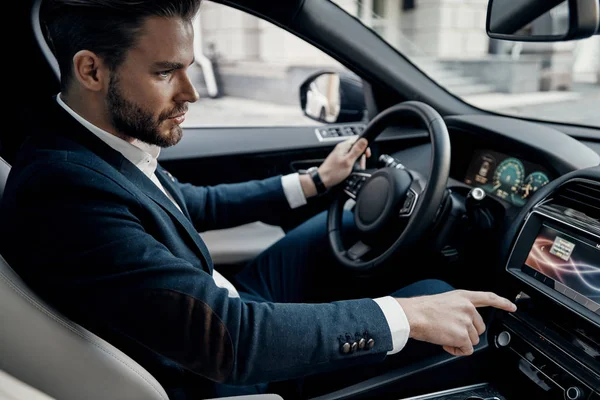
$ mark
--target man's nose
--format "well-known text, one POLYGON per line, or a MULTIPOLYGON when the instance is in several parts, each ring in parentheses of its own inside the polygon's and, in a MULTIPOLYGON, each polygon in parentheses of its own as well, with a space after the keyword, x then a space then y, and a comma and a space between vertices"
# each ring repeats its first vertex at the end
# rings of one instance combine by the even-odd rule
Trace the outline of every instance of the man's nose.
POLYGON ((199 94, 195 87, 190 79, 188 74, 185 74, 183 79, 182 86, 180 90, 180 95, 178 100, 193 103, 199 100, 199 94))

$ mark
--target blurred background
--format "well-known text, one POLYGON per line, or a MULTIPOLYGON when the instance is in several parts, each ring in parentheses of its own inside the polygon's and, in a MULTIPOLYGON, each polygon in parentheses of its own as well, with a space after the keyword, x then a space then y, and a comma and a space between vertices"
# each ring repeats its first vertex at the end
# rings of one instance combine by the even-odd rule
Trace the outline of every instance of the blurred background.
MULTIPOLYGON (((510 42, 490 39, 486 33, 487 0, 336 0, 336 4, 371 29, 447 90, 474 106, 501 113, 583 125, 600 126, 600 36, 578 41, 547 43, 510 42)), ((341 65, 318 49, 274 25, 241 11, 206 0, 196 21, 196 64, 190 72, 203 99, 191 107, 185 125, 190 126, 260 126, 316 124, 305 115, 299 100, 299 87, 311 74, 324 69, 350 73, 341 65)), ((530 29, 555 29, 565 26, 568 16, 563 7, 557 7, 531 24, 530 29)), ((322 104, 336 102, 335 98, 327 95, 335 82, 319 82, 319 88, 312 88, 311 108, 323 96, 322 104)))

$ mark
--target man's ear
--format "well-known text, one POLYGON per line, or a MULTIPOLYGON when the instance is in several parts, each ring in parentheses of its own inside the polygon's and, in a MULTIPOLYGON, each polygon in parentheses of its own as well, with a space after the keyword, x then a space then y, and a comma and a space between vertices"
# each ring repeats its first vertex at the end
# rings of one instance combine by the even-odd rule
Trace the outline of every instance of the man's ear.
POLYGON ((74 55, 73 60, 73 73, 76 80, 85 88, 91 91, 99 91, 107 86, 108 82, 106 82, 109 78, 107 69, 101 58, 94 53, 88 50, 81 50, 74 55))

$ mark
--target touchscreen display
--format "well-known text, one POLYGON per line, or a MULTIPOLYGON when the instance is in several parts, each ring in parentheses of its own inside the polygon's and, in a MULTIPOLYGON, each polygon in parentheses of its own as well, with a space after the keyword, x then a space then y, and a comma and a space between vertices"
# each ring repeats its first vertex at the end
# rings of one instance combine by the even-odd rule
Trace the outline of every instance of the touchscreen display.
POLYGON ((565 233, 543 224, 525 262, 525 266, 530 268, 527 272, 550 287, 596 313, 600 315, 600 240, 596 242, 585 238, 565 233))

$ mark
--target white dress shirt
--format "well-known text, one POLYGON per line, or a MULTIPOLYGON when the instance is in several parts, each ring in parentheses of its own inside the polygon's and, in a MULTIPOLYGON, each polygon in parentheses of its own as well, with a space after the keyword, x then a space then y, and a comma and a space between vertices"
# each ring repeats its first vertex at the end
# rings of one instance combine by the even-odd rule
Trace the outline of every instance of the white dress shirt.
MULTIPOLYGON (((143 172, 177 207, 181 211, 180 207, 171 195, 164 188, 158 179, 155 173, 157 167, 160 150, 159 146, 147 144, 136 139, 130 143, 95 126, 72 110, 61 98, 60 93, 57 97, 57 101, 68 113, 105 143, 120 153, 143 172)), ((406 315, 398 302, 390 296, 373 299, 381 309, 388 323, 391 332, 393 343, 393 349, 387 354, 394 354, 400 351, 408 341, 410 329, 406 315)), ((282 176, 281 180, 284 193, 289 204, 292 209, 306 204, 307 200, 302 189, 298 173, 282 176)), ((213 278, 217 286, 227 289, 230 297, 239 297, 239 292, 226 278, 213 268, 213 278)))

